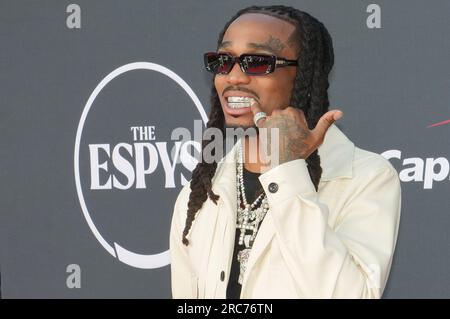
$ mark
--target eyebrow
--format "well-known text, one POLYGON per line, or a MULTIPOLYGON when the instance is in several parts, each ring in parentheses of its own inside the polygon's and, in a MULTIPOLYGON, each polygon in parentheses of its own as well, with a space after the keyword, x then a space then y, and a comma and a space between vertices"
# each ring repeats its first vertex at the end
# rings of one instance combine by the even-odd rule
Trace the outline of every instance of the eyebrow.
POLYGON ((230 46, 232 43, 231 41, 225 41, 223 42, 219 45, 218 49, 223 49, 230 46))
POLYGON ((247 47, 258 50, 262 50, 267 51, 273 54, 277 54, 282 50, 280 50, 269 44, 263 43, 249 43, 248 42, 247 47))
MULTIPOLYGON (((279 43, 274 43, 273 41, 269 41, 265 43, 252 43, 254 42, 247 43, 247 47, 251 49, 262 50, 269 52, 276 55, 277 54, 284 48, 284 45, 278 42, 279 43)), ((219 45, 218 49, 224 49, 232 45, 232 41, 224 41, 219 45)))

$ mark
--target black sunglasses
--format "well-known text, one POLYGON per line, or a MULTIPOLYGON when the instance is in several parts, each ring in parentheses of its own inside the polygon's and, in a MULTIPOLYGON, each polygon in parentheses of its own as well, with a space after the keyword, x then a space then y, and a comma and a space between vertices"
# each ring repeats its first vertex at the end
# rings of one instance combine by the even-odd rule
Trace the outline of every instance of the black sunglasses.
POLYGON ((257 54, 243 54, 238 57, 235 57, 227 53, 209 52, 204 54, 204 62, 206 70, 215 74, 228 74, 232 69, 235 63, 238 62, 242 71, 247 74, 252 75, 265 75, 274 72, 276 67, 297 66, 298 62, 295 60, 289 60, 277 57, 275 55, 257 54))

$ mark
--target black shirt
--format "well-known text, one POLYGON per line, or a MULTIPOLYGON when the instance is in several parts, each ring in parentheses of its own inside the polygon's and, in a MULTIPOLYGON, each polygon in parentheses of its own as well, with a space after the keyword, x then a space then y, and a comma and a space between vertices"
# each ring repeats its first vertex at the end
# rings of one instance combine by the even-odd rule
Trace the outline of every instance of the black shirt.
MULTIPOLYGON (((241 291, 241 284, 239 284, 238 280, 240 272, 240 264, 237 259, 238 252, 246 247, 239 245, 240 230, 236 229, 234 248, 231 267, 230 276, 228 283, 226 295, 226 299, 239 299, 241 291)), ((248 203, 253 203, 262 187, 260 183, 258 178, 260 175, 260 173, 254 173, 249 171, 244 168, 243 174, 244 180, 245 193, 248 203)))

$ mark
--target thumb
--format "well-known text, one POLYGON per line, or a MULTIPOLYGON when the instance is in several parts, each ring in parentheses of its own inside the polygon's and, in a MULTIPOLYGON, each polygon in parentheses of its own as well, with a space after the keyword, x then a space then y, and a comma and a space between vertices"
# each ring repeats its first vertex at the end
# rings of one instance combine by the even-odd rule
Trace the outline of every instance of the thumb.
POLYGON ((314 134, 316 134, 319 139, 323 138, 324 137, 326 132, 332 124, 343 116, 343 112, 339 110, 331 110, 324 114, 319 120, 316 126, 313 130, 314 134))

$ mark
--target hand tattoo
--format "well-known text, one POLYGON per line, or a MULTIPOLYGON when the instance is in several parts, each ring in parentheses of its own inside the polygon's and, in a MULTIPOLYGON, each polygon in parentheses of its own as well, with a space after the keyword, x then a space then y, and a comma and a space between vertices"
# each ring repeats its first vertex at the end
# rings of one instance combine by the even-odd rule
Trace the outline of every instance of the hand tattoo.
MULTIPOLYGON (((310 150, 306 141, 311 132, 303 127, 293 117, 286 114, 280 114, 279 116, 273 117, 267 120, 264 126, 267 128, 278 128, 279 136, 278 144, 279 158, 278 160, 280 164, 297 159, 308 157, 307 151, 310 150)), ((268 134, 268 145, 271 145, 272 141, 271 134, 268 134)))

